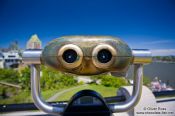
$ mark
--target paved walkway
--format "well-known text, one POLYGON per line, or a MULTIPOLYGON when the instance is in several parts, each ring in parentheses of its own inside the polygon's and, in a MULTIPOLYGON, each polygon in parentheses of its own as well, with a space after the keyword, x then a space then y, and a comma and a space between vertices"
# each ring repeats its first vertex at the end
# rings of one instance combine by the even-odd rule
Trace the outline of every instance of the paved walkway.
POLYGON ((54 95, 45 101, 50 102, 56 100, 61 94, 71 91, 77 88, 84 87, 82 86, 87 86, 87 84, 83 85, 82 85, 70 88, 62 91, 58 92, 54 95))

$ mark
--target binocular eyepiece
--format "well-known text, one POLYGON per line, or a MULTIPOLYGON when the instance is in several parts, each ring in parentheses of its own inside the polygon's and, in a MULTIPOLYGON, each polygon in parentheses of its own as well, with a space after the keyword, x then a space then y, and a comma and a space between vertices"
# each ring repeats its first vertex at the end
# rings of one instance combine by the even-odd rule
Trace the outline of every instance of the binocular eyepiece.
POLYGON ((65 51, 62 56, 64 61, 68 63, 74 63, 77 59, 78 56, 76 55, 78 55, 76 51, 72 49, 69 49, 65 51))
MULTIPOLYGON (((78 55, 77 51, 76 51, 72 49, 69 49, 65 51, 64 52, 62 56, 64 61, 68 63, 72 63, 76 62, 77 58, 78 60, 78 55)), ((112 55, 110 51, 106 49, 104 49, 100 50, 97 54, 97 58, 100 63, 106 63, 110 61, 112 59, 112 55)))
POLYGON ((105 63, 109 62, 112 58, 112 55, 110 51, 105 49, 100 50, 97 54, 97 58, 100 63, 105 63))

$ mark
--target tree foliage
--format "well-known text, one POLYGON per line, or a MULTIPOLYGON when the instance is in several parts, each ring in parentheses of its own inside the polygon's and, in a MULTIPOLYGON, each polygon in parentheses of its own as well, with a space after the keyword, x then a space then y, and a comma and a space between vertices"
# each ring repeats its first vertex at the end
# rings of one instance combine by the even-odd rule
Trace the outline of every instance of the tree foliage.
POLYGON ((148 77, 144 76, 143 79, 143 85, 148 86, 150 85, 151 81, 152 80, 148 77))
POLYGON ((41 83, 41 87, 44 89, 52 89, 54 88, 59 89, 65 87, 72 86, 77 84, 77 79, 76 81, 72 75, 64 74, 58 71, 52 69, 48 67, 42 66, 42 72, 41 83))
POLYGON ((155 56, 153 57, 153 61, 162 61, 171 62, 175 62, 175 56, 171 55, 172 56, 155 56))
POLYGON ((25 89, 30 89, 30 68, 29 67, 25 67, 21 72, 21 75, 19 79, 20 85, 25 89))
MULTIPOLYGON (((72 86, 77 84, 77 81, 72 75, 64 74, 60 72, 44 66, 42 66, 41 75, 41 80, 40 84, 42 89, 59 89, 65 87, 72 86)), ((31 90, 30 89, 31 84, 30 79, 30 69, 29 67, 25 67, 24 69, 19 72, 11 69, 0 69, 0 81, 4 81, 6 82, 13 83, 21 85, 23 89, 31 90)))
POLYGON ((92 79, 96 80, 100 79, 101 80, 101 84, 107 87, 112 87, 121 88, 119 87, 124 86, 128 84, 127 80, 125 78, 121 77, 116 77, 109 75, 95 75, 97 76, 92 76, 92 79))
POLYGON ((20 75, 18 71, 11 69, 0 69, 0 81, 10 82, 11 83, 15 83, 13 84, 19 83, 19 81, 20 75))

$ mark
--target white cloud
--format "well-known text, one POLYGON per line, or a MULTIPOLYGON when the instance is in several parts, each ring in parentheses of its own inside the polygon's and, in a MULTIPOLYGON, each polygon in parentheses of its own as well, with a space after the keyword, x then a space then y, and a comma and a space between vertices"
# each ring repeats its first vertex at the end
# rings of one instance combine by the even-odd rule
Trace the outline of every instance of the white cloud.
POLYGON ((153 56, 162 56, 175 55, 175 49, 153 49, 155 50, 151 50, 153 56))

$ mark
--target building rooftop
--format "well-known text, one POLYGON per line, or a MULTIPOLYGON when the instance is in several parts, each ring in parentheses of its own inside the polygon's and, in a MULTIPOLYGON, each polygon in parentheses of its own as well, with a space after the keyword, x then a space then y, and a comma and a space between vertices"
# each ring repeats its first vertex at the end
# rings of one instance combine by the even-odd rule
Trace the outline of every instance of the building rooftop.
POLYGON ((40 42, 41 44, 41 42, 37 35, 35 34, 33 35, 32 35, 30 39, 29 38, 28 42, 40 42))

